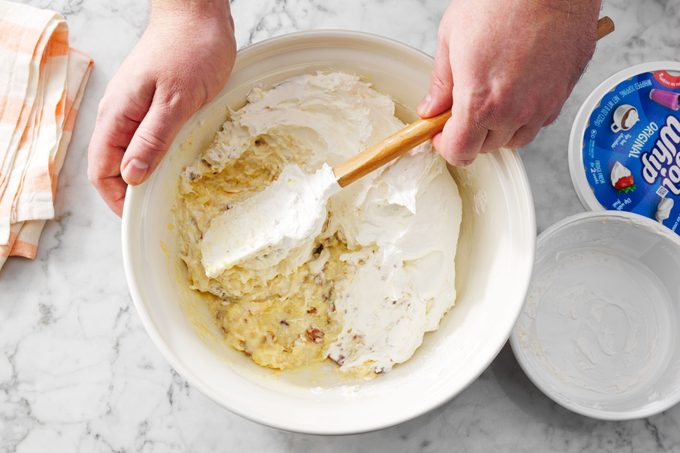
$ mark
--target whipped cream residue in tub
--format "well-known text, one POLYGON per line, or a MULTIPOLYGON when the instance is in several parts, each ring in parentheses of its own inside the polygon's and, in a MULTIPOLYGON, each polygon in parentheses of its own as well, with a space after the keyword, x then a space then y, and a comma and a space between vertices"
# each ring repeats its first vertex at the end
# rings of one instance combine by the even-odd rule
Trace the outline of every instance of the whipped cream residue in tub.
POLYGON ((668 338, 677 338, 671 330, 670 296, 655 274, 641 263, 607 248, 599 248, 595 246, 569 250, 548 256, 536 263, 536 274, 526 302, 526 308, 518 323, 518 337, 523 346, 542 366, 537 372, 548 373, 570 389, 569 394, 581 396, 584 401, 596 401, 599 395, 631 395, 652 383, 660 369, 664 369, 669 359, 668 338))
MULTIPOLYGON (((242 259, 232 259, 218 247, 229 234, 253 239, 257 225, 225 224, 224 210, 247 210, 281 173, 284 180, 297 181, 301 173, 317 173, 320 193, 327 187, 324 167, 339 163, 404 126, 394 115, 394 102, 354 76, 338 72, 293 77, 268 90, 254 89, 249 95, 245 106, 232 114, 214 141, 195 164, 186 170, 180 183, 179 231, 184 256, 194 288, 219 297, 218 316, 231 344, 249 354, 257 363, 279 369, 309 363, 321 356, 337 361, 341 370, 361 374, 383 372, 410 358, 422 342, 424 334, 437 328, 442 316, 455 304, 455 257, 462 212, 459 191, 445 164, 428 143, 334 194, 328 201, 326 222, 290 222, 262 237, 266 243, 243 242, 242 259), (303 246, 290 249, 286 237, 308 237, 303 246), (229 320, 238 320, 239 332, 232 332, 229 320), (264 250, 273 252, 263 258, 255 258, 264 250)), ((299 202, 290 198, 282 189, 280 202, 299 202)))

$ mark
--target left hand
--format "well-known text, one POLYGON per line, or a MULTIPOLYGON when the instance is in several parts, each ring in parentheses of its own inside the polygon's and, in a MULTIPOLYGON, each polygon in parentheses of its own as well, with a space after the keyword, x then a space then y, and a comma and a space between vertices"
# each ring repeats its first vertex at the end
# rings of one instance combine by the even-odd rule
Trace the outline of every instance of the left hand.
POLYGON ((438 38, 438 44, 429 92, 418 108, 420 117, 430 117, 452 108, 452 115, 441 134, 434 137, 433 145, 450 164, 461 166, 470 164, 480 152, 492 151, 502 147, 516 148, 528 144, 542 127, 553 122, 594 52, 600 0, 453 0, 442 18, 438 38))
POLYGON ((152 0, 150 21, 141 39, 110 82, 100 103, 95 127, 90 143, 88 157, 88 177, 112 210, 118 215, 122 214, 127 185, 142 184, 157 167, 180 128, 189 117, 219 92, 228 79, 235 59, 236 47, 228 0, 152 0))

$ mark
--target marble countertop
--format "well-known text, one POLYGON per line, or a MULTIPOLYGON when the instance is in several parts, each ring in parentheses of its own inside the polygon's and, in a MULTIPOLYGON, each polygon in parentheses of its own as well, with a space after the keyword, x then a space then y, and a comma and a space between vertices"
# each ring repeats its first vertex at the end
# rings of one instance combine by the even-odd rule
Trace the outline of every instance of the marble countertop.
MULTIPOLYGON (((614 451, 619 452, 680 451, 680 406, 648 419, 626 422, 604 422, 584 418, 559 407, 537 390, 520 370, 508 345, 478 381, 445 406, 402 425, 372 433, 341 437, 319 437, 293 434, 264 427, 231 414, 195 390, 170 368, 145 333, 130 300, 122 269, 119 219, 110 213, 86 179, 86 148, 94 123, 97 103, 109 79, 142 32, 147 16, 146 0, 28 0, 29 4, 58 10, 68 17, 73 45, 91 54, 96 63, 60 182, 56 220, 49 222, 42 238, 38 260, 31 262, 12 258, 0 274, 0 452, 152 452, 259 451, 329 452, 373 451, 476 452, 499 451, 614 451)), ((603 13, 614 17, 618 32, 602 41, 589 67, 554 125, 542 131, 535 142, 522 151, 535 196, 539 231, 569 215, 583 210, 571 186, 567 163, 567 137, 578 106, 600 81, 622 68, 639 62, 678 58, 680 46, 680 3, 676 0, 606 0, 603 13)), ((432 53, 439 19, 447 0, 346 0, 342 2, 315 0, 232 0, 239 47, 276 35, 314 28, 335 28, 363 30, 391 37, 432 53)))

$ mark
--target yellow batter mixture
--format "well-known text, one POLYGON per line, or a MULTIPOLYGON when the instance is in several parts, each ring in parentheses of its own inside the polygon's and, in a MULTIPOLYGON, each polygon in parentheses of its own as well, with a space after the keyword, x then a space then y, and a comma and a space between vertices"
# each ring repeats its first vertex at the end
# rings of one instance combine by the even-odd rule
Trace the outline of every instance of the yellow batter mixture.
POLYGON ((294 162, 304 165, 305 150, 297 149, 293 143, 281 148, 281 143, 270 144, 267 136, 257 138, 247 150, 237 158, 228 161, 220 171, 203 161, 185 171, 181 178, 176 216, 179 226, 181 256, 187 267, 192 287, 206 294, 206 299, 229 344, 248 355, 259 365, 276 369, 283 369, 302 366, 324 360, 324 352, 337 336, 339 326, 334 309, 334 283, 348 274, 350 265, 338 258, 349 249, 336 235, 326 238, 318 238, 312 260, 286 276, 280 274, 268 281, 258 272, 237 267, 228 270, 215 279, 207 278, 200 260, 200 239, 214 217, 229 206, 268 186, 279 174, 285 163, 294 162))

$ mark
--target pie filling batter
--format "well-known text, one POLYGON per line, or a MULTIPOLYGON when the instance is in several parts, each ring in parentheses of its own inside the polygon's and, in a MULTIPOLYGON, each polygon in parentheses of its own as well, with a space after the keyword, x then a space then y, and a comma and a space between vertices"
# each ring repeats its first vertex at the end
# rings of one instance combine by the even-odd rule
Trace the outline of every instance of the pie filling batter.
MULTIPOLYGON (((229 345, 251 357, 259 365, 275 369, 292 369, 332 359, 342 372, 361 377, 376 376, 409 359, 421 344, 426 332, 436 330, 442 317, 455 303, 455 256, 462 211, 458 190, 442 159, 427 142, 389 165, 332 194, 318 223, 309 218, 283 217, 272 237, 277 237, 276 253, 239 261, 226 261, 221 238, 236 234, 247 238, 259 224, 225 224, 223 213, 229 209, 245 210, 259 200, 252 197, 274 183, 281 174, 294 178, 320 174, 325 165, 334 166, 404 126, 394 114, 394 102, 354 75, 336 72, 293 77, 267 90, 256 88, 248 95, 246 105, 231 114, 209 147, 180 176, 176 210, 181 257, 186 266, 191 287, 203 294, 229 345), (289 236, 299 233, 298 223, 313 227, 291 241, 289 236)), ((282 197, 282 203, 302 203, 304 199, 282 197)), ((309 217, 320 214, 310 210, 309 217)))

